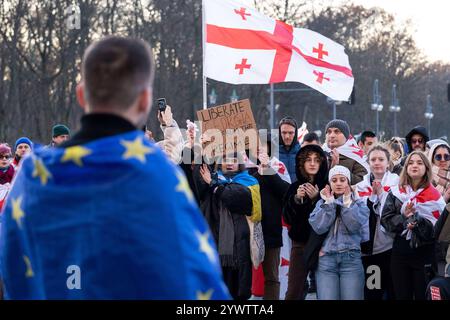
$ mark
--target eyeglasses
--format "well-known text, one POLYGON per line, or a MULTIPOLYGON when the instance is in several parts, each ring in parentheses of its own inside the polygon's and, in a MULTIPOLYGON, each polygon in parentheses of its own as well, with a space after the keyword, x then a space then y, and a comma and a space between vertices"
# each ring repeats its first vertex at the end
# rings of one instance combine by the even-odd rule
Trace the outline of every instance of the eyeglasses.
POLYGON ((11 156, 7 155, 0 155, 0 160, 8 160, 12 157, 11 156))
POLYGON ((416 143, 421 144, 425 141, 422 139, 412 139, 411 142, 413 144, 418 144, 416 143))
POLYGON ((450 154, 443 154, 445 155, 440 154, 436 154, 434 157, 435 160, 438 161, 450 161, 450 154))

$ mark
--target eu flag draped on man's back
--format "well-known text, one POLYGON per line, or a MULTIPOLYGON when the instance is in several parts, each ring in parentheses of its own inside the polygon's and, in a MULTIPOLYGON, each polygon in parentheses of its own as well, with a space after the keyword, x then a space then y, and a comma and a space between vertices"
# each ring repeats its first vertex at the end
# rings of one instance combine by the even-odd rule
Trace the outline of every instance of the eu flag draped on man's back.
POLYGON ((148 141, 140 130, 95 140, 83 145, 53 149, 38 148, 32 155, 25 159, 8 198, 2 219, 1 240, 1 274, 5 286, 7 298, 14 299, 226 299, 230 297, 223 282, 215 246, 208 228, 196 205, 185 176, 167 160, 156 146, 148 141))

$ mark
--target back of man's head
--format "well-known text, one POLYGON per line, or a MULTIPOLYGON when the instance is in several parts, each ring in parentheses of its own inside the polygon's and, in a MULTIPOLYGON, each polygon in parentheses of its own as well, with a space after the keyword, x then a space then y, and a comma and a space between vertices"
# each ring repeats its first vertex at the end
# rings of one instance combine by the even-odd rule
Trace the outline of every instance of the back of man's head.
POLYGON ((150 46, 142 40, 111 36, 103 39, 91 45, 86 51, 83 58, 82 69, 82 74, 84 85, 84 91, 85 99, 91 110, 98 108, 113 108, 119 111, 123 111, 130 107, 136 100, 142 91, 153 86, 154 66, 153 57, 150 46))

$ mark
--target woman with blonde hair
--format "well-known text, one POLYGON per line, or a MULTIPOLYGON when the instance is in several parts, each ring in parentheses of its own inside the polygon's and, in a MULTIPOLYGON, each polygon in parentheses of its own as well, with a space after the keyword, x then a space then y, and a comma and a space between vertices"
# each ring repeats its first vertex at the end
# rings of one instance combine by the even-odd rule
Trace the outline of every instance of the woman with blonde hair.
POLYGON ((436 222, 445 206, 445 203, 441 195, 431 183, 432 178, 431 165, 424 153, 414 150, 406 159, 404 167, 400 175, 400 181, 398 186, 393 186, 387 197, 382 214, 381 224, 387 231, 395 234, 392 251, 391 262, 391 271, 396 299, 403 300, 424 300, 427 283, 426 271, 431 274, 431 266, 435 265, 433 229, 436 222))

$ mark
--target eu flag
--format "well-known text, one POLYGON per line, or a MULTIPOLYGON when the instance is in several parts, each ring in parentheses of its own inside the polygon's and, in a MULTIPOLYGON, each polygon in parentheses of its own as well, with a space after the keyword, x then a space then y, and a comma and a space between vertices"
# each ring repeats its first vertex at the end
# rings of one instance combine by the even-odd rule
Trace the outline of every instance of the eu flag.
POLYGON ((198 209, 186 179, 179 169, 172 165, 157 147, 146 139, 140 130, 99 139, 82 145, 56 149, 36 148, 32 154, 23 161, 22 168, 7 199, 2 218, 0 250, 1 260, 1 275, 3 279, 7 298, 12 299, 229 299, 229 294, 224 284, 214 242, 207 225, 198 209))

